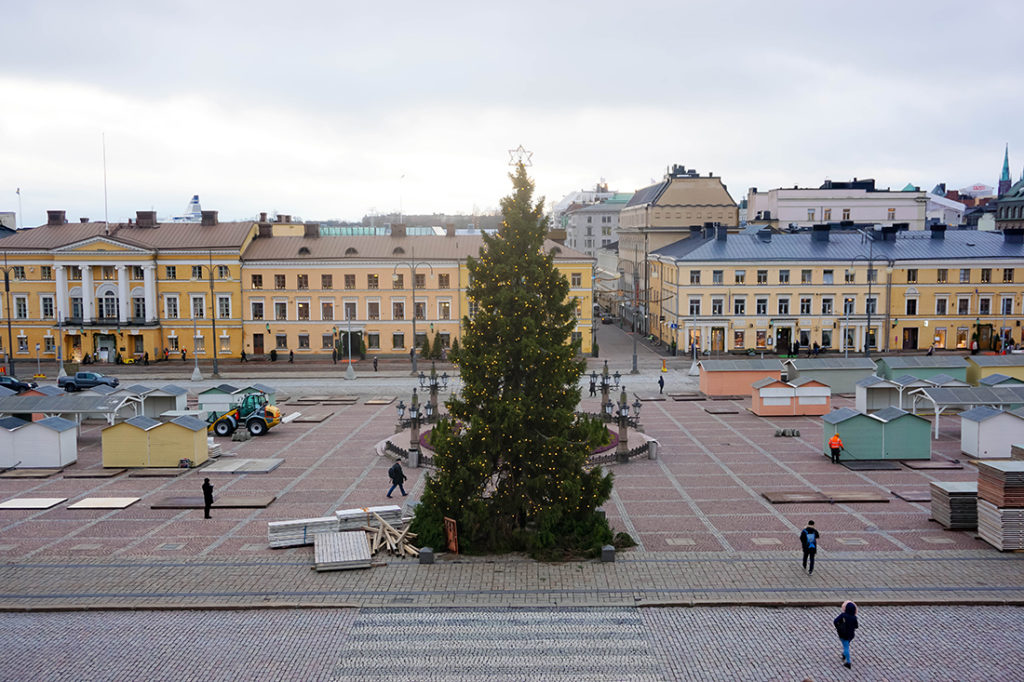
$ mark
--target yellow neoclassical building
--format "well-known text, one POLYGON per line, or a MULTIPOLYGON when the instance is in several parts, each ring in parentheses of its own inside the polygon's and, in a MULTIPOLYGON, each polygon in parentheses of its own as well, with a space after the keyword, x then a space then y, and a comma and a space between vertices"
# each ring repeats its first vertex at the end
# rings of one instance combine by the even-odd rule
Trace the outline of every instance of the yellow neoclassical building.
MULTIPOLYGON (((0 303, 4 360, 12 348, 16 361, 95 360, 99 362, 155 360, 165 357, 227 357, 293 351, 297 356, 329 353, 351 330, 356 350, 363 341, 370 354, 405 353, 436 335, 445 347, 458 337, 461 317, 468 313, 466 257, 478 254, 483 238, 463 235, 406 236, 400 227, 390 236, 320 236, 319 226, 264 221, 219 222, 216 211, 203 211, 202 223, 158 223, 154 212, 140 211, 130 223, 66 222, 63 211, 50 211, 47 224, 0 239, 11 290, 0 303), (11 338, 5 332, 10 320, 11 338)), ((585 353, 591 349, 593 259, 549 241, 545 245, 571 284, 571 296, 577 299, 578 333, 585 353)))
POLYGON ((976 339, 981 350, 995 349, 1001 338, 1019 345, 1024 341, 1020 324, 1024 283, 1024 240, 1021 232, 946 231, 943 225, 928 231, 906 232, 889 227, 867 232, 832 230, 823 225, 801 233, 778 234, 766 229, 731 235, 723 228, 708 230, 651 253, 652 333, 683 351, 693 343, 703 352, 789 352, 795 342, 804 349, 817 344, 826 350, 859 352, 867 345, 871 351, 919 351, 929 349, 968 350, 976 339))

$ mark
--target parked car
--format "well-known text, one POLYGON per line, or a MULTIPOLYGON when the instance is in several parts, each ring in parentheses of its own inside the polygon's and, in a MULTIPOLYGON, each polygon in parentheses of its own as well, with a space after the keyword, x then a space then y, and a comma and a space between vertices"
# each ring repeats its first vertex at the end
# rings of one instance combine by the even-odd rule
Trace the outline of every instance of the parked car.
POLYGON ((58 386, 69 392, 77 391, 82 389, 91 388, 100 385, 107 385, 111 387, 117 387, 120 381, 115 377, 109 377, 97 372, 77 372, 73 375, 58 378, 58 386))
POLYGON ((21 381, 14 377, 5 375, 0 375, 0 386, 13 390, 18 393, 34 388, 38 386, 37 382, 31 381, 21 381))
POLYGON ((614 318, 612 316, 608 315, 602 315, 601 320, 602 324, 611 324, 614 322, 614 318))

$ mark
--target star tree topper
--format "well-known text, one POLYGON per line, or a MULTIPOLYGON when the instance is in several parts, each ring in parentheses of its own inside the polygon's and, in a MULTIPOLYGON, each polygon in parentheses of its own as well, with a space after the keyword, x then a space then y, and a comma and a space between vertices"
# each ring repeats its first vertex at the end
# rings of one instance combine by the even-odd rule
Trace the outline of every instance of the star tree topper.
POLYGON ((523 146, 519 144, 518 148, 509 151, 510 157, 509 166, 515 166, 521 163, 525 166, 532 166, 532 152, 525 150, 523 146))

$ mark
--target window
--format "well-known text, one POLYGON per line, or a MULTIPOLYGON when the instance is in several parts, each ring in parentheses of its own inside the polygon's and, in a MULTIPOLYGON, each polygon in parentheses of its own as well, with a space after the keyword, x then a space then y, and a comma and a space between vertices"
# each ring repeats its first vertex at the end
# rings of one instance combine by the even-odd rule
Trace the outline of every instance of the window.
POLYGON ((380 350, 380 334, 377 332, 369 332, 366 336, 367 349, 372 350, 380 350))
POLYGON ((41 304, 42 319, 52 319, 54 316, 54 299, 50 296, 44 296, 40 298, 41 304))
POLYGON ((217 278, 223 280, 230 279, 230 270, 229 266, 223 265, 217 265, 217 278))
POLYGON ((264 320, 264 303, 261 301, 251 301, 251 318, 254 320, 264 320))
POLYGON ((297 274, 297 280, 296 285, 298 290, 307 290, 309 287, 307 274, 297 274))
POLYGON ((734 308, 733 314, 738 316, 741 315, 745 315, 745 299, 741 297, 738 297, 733 300, 733 304, 734 308))
POLYGON ((851 213, 851 209, 847 208, 843 208, 845 209, 842 209, 842 221, 846 221, 850 220, 851 213))
POLYGON ((379 289, 379 276, 375 274, 367 274, 367 289, 379 289))
POLYGON ((380 320, 380 303, 377 301, 369 301, 367 304, 367 319, 372 320, 380 320))
POLYGON ((734 340, 733 344, 735 349, 745 349, 745 336, 744 331, 734 331, 734 340))
POLYGON ((205 353, 205 338, 201 334, 194 336, 194 347, 193 351, 196 355, 205 353))
POLYGON ((811 208, 807 210, 807 220, 810 221, 814 221, 815 219, 815 209, 811 208))
POLYGON ((827 222, 827 221, 831 221, 832 217, 832 211, 830 208, 826 208, 824 209, 823 210, 823 220, 827 222))
POLYGON ((789 315, 789 304, 790 302, 788 298, 784 298, 780 297, 777 302, 777 310, 779 315, 789 315))
POLYGON ((99 299, 100 305, 100 317, 109 320, 113 320, 119 317, 119 302, 117 297, 112 294, 108 294, 99 299))
POLYGON ((712 274, 713 278, 712 282, 716 285, 720 285, 723 284, 723 270, 714 270, 712 274))
POLYGON ((71 297, 70 301, 71 303, 71 317, 75 319, 81 319, 83 316, 83 312, 82 297, 71 297))
POLYGON ((331 333, 322 334, 321 348, 325 350, 333 348, 334 340, 334 335, 331 333))
POLYGON ((55 341, 54 337, 44 337, 44 352, 49 353, 54 353, 56 349, 55 341))
POLYGON ((144 279, 144 269, 140 266, 132 266, 131 274, 131 278, 135 280, 140 280, 144 279))
POLYGON ((51 280, 53 279, 51 266, 41 266, 40 271, 40 280, 51 280))
POLYGON ((966 297, 962 297, 957 299, 957 315, 970 315, 970 299, 966 297))
POLYGON ((783 270, 779 270, 779 284, 790 284, 790 272, 787 268, 783 270))
POLYGON ((286 279, 284 274, 275 274, 274 277, 275 285, 275 289, 282 290, 286 288, 286 279))
POLYGON ((701 315, 701 298, 690 298, 689 301, 689 314, 692 316, 697 316, 701 315))
POLYGON ((446 274, 438 274, 438 288, 442 289, 446 289, 450 288, 450 275, 445 273, 446 274))
POLYGON ((178 296, 166 296, 164 300, 164 317, 170 319, 176 319, 179 317, 178 296))
MULTIPOLYGON (((326 321, 332 321, 334 318, 333 312, 333 308, 334 304, 330 301, 321 301, 321 320, 326 321)), ((353 319, 355 316, 353 313, 353 319)))
POLYGON ((231 316, 231 296, 222 296, 218 295, 217 300, 217 316, 222 319, 229 319, 231 316))
POLYGON ((701 280, 701 271, 697 270, 692 270, 689 272, 690 282, 691 285, 699 285, 701 280))
POLYGON ((173 280, 177 279, 176 274, 176 266, 165 266, 165 277, 169 280, 173 280))
POLYGON ((714 316, 721 316, 723 313, 724 303, 723 299, 719 298, 713 298, 711 304, 711 314, 714 316))
POLYGON ((14 296, 14 302, 15 318, 20 319, 28 319, 28 304, 27 297, 22 295, 14 296))
POLYGON ((979 315, 987 315, 991 314, 991 297, 979 297, 979 315))
MULTIPOLYGON (((101 269, 101 278, 104 280, 114 280, 116 277, 116 270, 114 266, 103 266, 101 269)), ((24 271, 22 267, 21 277, 18 279, 24 279, 24 271)), ((17 268, 15 270, 17 273, 17 268)))
POLYGON ((855 283, 855 270, 851 269, 847 269, 845 272, 845 282, 849 284, 855 283))
POLYGON ((823 297, 821 304, 821 315, 833 315, 833 299, 830 297, 823 297))
POLYGON ((905 300, 905 314, 909 316, 917 315, 917 299, 910 298, 905 300))
POLYGON ((967 340, 968 338, 969 328, 965 327, 958 327, 956 335, 956 347, 961 349, 966 348, 968 344, 967 340))
POLYGON ((823 270, 823 284, 830 285, 834 283, 833 278, 833 270, 823 270))
POLYGON ((768 270, 757 270, 757 284, 767 284, 768 280, 768 270))
POLYGON ((767 315, 768 299, 763 297, 759 297, 755 299, 755 314, 760 316, 767 315))
POLYGON ((325 290, 329 290, 333 289, 333 274, 321 274, 321 289, 325 290))
POLYGON ((451 305, 450 301, 438 301, 438 318, 442 320, 447 320, 451 319, 451 305))
POLYGON ((877 306, 877 298, 873 296, 866 299, 865 308, 867 313, 874 315, 878 313, 877 306))
POLYGON ((1013 308, 1013 297, 1003 297, 1001 300, 1001 313, 1005 315, 1010 315, 1014 313, 1013 308))
POLYGON ((939 268, 941 269, 937 269, 936 275, 936 279, 938 283, 948 283, 948 269, 944 268, 939 268))
POLYGON ((354 274, 344 274, 344 288, 350 290, 356 288, 356 279, 354 274))
POLYGON ((947 313, 948 299, 944 298, 936 298, 935 303, 935 315, 946 315, 947 313))
POLYGON ((404 338, 404 333, 400 332, 395 332, 392 336, 392 349, 405 349, 404 338))
POLYGON ((1003 268, 1003 276, 1002 281, 1005 283, 1012 283, 1014 280, 1014 268, 1003 268))
POLYGON ((251 274, 251 285, 252 289, 263 289, 263 278, 261 274, 251 274))
POLYGON ((580 273, 571 273, 571 287, 580 287, 582 283, 582 278, 580 273))
POLYGON ((422 289, 426 287, 425 274, 414 274, 414 286, 418 289, 422 289))
POLYGON ((992 272, 991 268, 982 268, 980 272, 980 279, 981 283, 991 283, 992 279, 992 272))
POLYGON ((800 300, 800 315, 808 315, 812 314, 812 299, 808 297, 802 297, 800 300))
POLYGON ((191 306, 192 316, 197 319, 205 319, 205 296, 191 296, 191 306))
POLYGON ((276 349, 287 349, 287 334, 279 334, 275 336, 275 345, 276 349))
POLYGON ((404 310, 404 301, 393 301, 392 306, 393 306, 392 315, 392 320, 401 320, 405 319, 404 310))
POLYGON ((891 221, 896 219, 895 218, 895 208, 888 208, 887 211, 887 220, 891 221))
POLYGON ((959 279, 960 283, 970 283, 970 269, 965 268, 960 270, 960 277, 959 279))
POLYGON ((736 270, 734 274, 734 284, 745 284, 745 270, 736 270))
POLYGON ((298 336, 298 348, 301 350, 310 350, 310 344, 309 337, 308 333, 300 333, 298 336))
POLYGON ((907 283, 917 283, 918 279, 918 270, 915 268, 908 268, 906 271, 907 283))
POLYGON ((83 275, 82 273, 82 269, 73 266, 69 267, 68 274, 68 279, 78 281, 82 280, 83 275))
POLYGON ((195 280, 203 278, 202 270, 202 266, 196 265, 191 266, 191 278, 195 280))
POLYGON ((224 353, 230 353, 230 348, 231 344, 230 336, 222 335, 220 338, 220 351, 224 353))
POLYGON ((278 320, 287 320, 287 310, 288 306, 287 302, 283 301, 274 301, 275 319, 278 320))
POLYGON ((400 273, 394 273, 392 283, 392 288, 398 290, 404 289, 404 275, 400 273))
POLYGON ((179 350, 179 340, 177 336, 168 337, 168 349, 171 351, 175 351, 179 350))
POLYGON ((766 348, 767 342, 767 331, 763 330, 757 330, 755 340, 756 347, 761 349, 766 348))
POLYGON ((801 269, 801 284, 807 284, 812 283, 812 269, 801 269))
POLYGON ((310 301, 296 301, 297 317, 298 320, 310 320, 310 301))
POLYGON ((145 298, 141 297, 132 297, 132 315, 135 320, 144 320, 146 316, 145 298))

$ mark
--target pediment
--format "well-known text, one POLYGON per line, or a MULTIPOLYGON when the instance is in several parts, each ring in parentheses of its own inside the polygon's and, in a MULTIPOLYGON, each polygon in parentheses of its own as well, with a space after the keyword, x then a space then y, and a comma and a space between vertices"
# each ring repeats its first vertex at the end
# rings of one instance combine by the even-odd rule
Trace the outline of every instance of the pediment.
POLYGON ((138 254, 153 254, 152 250, 124 243, 114 238, 100 236, 102 237, 94 237, 53 249, 55 254, 67 254, 76 253, 80 254, 113 253, 138 254))

